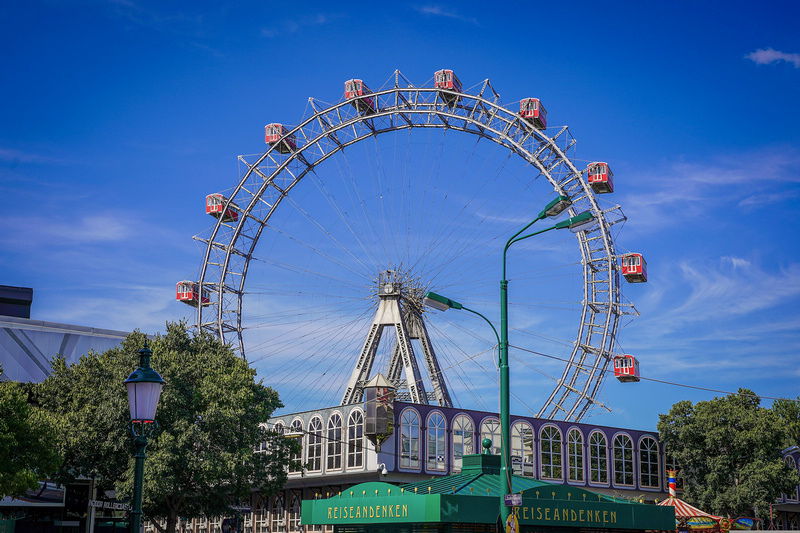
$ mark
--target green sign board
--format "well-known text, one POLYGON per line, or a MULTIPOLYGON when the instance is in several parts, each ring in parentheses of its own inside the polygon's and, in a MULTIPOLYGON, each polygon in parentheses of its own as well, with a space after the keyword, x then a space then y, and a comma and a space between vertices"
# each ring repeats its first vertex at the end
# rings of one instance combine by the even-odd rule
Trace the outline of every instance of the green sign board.
MULTIPOLYGON (((301 519, 303 525, 331 525, 441 523, 495 524, 501 501, 499 496, 455 494, 425 494, 406 491, 385 483, 364 483, 328 499, 303 501, 301 519)), ((538 526, 605 529, 672 530, 675 526, 674 508, 626 502, 545 499, 523 494, 521 505, 513 509, 521 526, 538 526)))

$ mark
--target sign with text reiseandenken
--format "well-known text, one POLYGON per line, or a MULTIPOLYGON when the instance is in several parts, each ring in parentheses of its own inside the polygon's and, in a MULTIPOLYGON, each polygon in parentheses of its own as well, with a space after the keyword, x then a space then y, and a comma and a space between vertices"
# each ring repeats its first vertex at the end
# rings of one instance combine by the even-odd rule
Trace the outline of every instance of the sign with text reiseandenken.
MULTIPOLYGON (((411 494, 407 492, 389 496, 367 496, 344 494, 329 499, 304 501, 302 505, 302 524, 307 525, 330 525, 436 523, 495 523, 499 497, 450 494, 411 494)), ((544 499, 522 496, 521 505, 513 507, 520 525, 602 529, 629 529, 668 530, 675 528, 674 510, 664 507, 626 502, 544 499)))

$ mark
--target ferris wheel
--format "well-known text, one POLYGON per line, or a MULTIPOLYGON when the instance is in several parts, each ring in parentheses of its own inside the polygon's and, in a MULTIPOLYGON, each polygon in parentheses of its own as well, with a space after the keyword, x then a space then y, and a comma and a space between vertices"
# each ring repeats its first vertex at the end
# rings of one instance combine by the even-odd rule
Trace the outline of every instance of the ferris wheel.
POLYGON ((567 216, 589 211, 596 222, 578 233, 549 232, 528 241, 508 256, 511 360, 539 370, 553 390, 520 396, 520 401, 534 403, 537 417, 578 421, 596 408, 607 409, 598 398, 608 364, 620 355, 613 351, 621 317, 638 313, 623 297, 619 273, 631 281, 646 281, 644 260, 638 253, 639 269, 615 250, 615 237, 626 218, 618 205, 606 203, 597 195, 614 191, 609 165, 592 160, 578 164, 574 140, 567 127, 548 127, 546 110, 537 98, 524 98, 507 108, 488 80, 466 90, 452 71, 440 70, 423 86, 415 86, 397 70, 381 89, 370 90, 362 79, 347 80, 343 97, 333 105, 310 98, 304 117, 297 126, 273 122, 265 127, 266 152, 239 157, 240 174, 233 188, 206 197, 206 212, 217 219, 206 232, 195 237, 205 251, 198 278, 178 283, 178 299, 196 307, 196 326, 230 343, 250 364, 264 367, 270 384, 281 383, 281 399, 287 404, 302 395, 329 398, 349 382, 342 404, 361 399, 351 389, 360 389, 376 368, 385 373, 392 384, 407 391, 409 400, 451 406, 450 390, 473 397, 480 407, 482 387, 491 390, 492 354, 497 342, 487 325, 424 308, 421 296, 430 290, 453 298, 489 316, 496 316, 502 249, 508 238, 527 223, 553 198, 566 195, 571 202, 567 216), (426 366, 414 362, 414 351, 425 354, 426 366))

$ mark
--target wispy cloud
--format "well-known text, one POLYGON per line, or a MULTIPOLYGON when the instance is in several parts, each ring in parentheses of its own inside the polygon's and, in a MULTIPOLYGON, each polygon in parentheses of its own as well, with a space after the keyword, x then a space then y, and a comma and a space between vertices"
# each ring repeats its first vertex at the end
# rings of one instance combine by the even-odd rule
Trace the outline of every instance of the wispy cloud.
MULTIPOLYGON (((776 315, 767 311, 790 305, 800 297, 800 264, 793 264, 776 272, 765 271, 755 260, 734 256, 724 256, 713 262, 698 262, 682 261, 669 270, 678 274, 653 282, 657 285, 663 285, 662 290, 646 299, 637 306, 643 311, 642 325, 650 338, 675 338, 675 333, 679 333, 683 341, 693 340, 736 339, 768 336, 763 317, 776 315)), ((781 313, 784 331, 797 331, 798 318, 781 313)), ((773 335, 779 323, 768 322, 773 335)))
POLYGON ((45 246, 49 248, 56 248, 78 244, 99 244, 124 241, 140 231, 133 229, 142 227, 141 223, 127 213, 106 212, 70 217, 58 217, 28 216, 22 221, 14 216, 2 222, 7 229, 0 241, 15 246, 45 246))
POLYGON ((286 36, 295 34, 307 28, 311 28, 321 26, 333 22, 342 18, 342 15, 317 13, 317 14, 297 19, 288 19, 281 21, 277 21, 274 26, 261 28, 261 36, 269 38, 275 38, 281 36, 286 36))
POLYGON ((37 153, 26 152, 18 150, 5 148, 0 147, 0 161, 10 162, 14 166, 20 163, 60 164, 64 164, 66 162, 50 156, 37 153))
POLYGON ((433 16, 449 18, 478 25, 478 20, 473 17, 469 17, 462 14, 456 10, 451 8, 438 5, 426 5, 413 8, 420 13, 427 16, 433 16))
POLYGON ((800 340, 800 316, 794 305, 800 295, 800 264, 793 264, 776 272, 761 268, 757 259, 727 256, 712 261, 697 262, 683 261, 662 271, 673 273, 650 282, 661 287, 656 298, 651 294, 636 303, 642 314, 632 329, 626 330, 625 343, 629 351, 642 353, 649 375, 683 383, 701 380, 710 371, 719 382, 740 382, 744 371, 751 380, 768 377, 761 369, 779 370, 783 373, 796 371, 796 355, 792 349, 800 340), (754 360, 759 362, 758 368, 753 367, 754 360))
POLYGON ((795 190, 800 177, 795 170, 800 164, 800 151, 792 147, 773 147, 768 149, 715 157, 706 161, 690 162, 679 160, 646 170, 640 174, 642 181, 647 182, 646 192, 626 194, 622 203, 629 218, 636 221, 635 228, 641 232, 663 227, 691 218, 701 218, 713 208, 725 205, 751 210, 776 201, 784 202, 800 195, 800 191, 795 190))
POLYGON ((800 54, 796 53, 787 53, 775 50, 772 47, 764 49, 759 49, 743 57, 751 60, 757 64, 765 65, 782 62, 785 62, 793 64, 795 68, 800 68, 800 54))

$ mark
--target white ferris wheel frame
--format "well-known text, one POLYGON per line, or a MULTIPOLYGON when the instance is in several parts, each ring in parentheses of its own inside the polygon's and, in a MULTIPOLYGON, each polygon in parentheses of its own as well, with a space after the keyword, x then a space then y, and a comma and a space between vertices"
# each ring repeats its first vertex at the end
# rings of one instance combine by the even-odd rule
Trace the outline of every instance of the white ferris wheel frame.
POLYGON ((515 112, 504 107, 487 78, 477 94, 415 86, 396 70, 393 86, 334 104, 322 104, 309 97, 312 114, 286 133, 282 139, 294 138, 294 145, 289 154, 282 140, 251 161, 238 157, 248 168, 231 194, 226 197, 224 209, 232 208, 240 212, 237 221, 225 221, 220 216, 208 238, 196 236, 206 247, 198 283, 202 294, 208 293, 209 304, 197 306, 197 328, 213 334, 237 348, 242 358, 246 356, 243 338, 242 305, 249 263, 261 233, 283 198, 307 173, 344 148, 376 135, 411 128, 441 128, 474 134, 503 146, 532 164, 552 185, 555 193, 569 196, 572 201, 570 216, 589 210, 597 220, 593 228, 576 233, 583 273, 583 295, 580 325, 569 359, 557 384, 536 415, 541 418, 578 421, 593 407, 609 408, 596 399, 609 363, 612 359, 620 315, 639 315, 631 303, 623 301, 620 284, 619 265, 610 227, 626 220, 619 205, 602 210, 583 174, 566 155, 576 142, 564 125, 551 138, 515 112), (364 105, 354 106, 353 101, 371 97, 374 111, 364 105))

